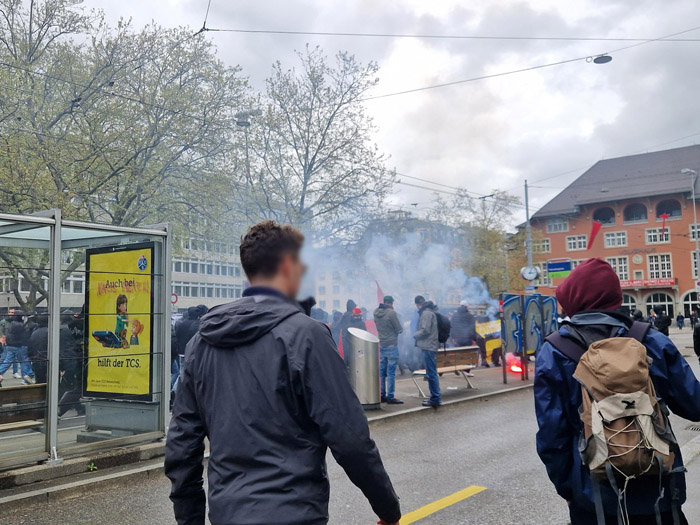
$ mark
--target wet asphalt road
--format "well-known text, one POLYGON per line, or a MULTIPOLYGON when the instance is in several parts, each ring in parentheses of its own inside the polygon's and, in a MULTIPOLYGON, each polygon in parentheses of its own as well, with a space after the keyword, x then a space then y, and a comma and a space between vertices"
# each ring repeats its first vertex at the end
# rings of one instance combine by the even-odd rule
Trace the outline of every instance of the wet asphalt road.
MULTIPOLYGON (((422 525, 564 524, 568 522, 564 504, 555 493, 535 452, 534 436, 536 428, 531 389, 483 400, 375 426, 373 432, 406 513, 472 485, 485 486, 486 490, 418 522, 422 525)), ((169 483, 164 477, 127 482, 116 488, 87 489, 83 494, 67 500, 10 512, 0 512, 1 523, 42 525, 71 524, 113 525, 122 524, 152 525, 174 523, 168 497, 169 483)), ((369 525, 377 522, 361 493, 351 484, 329 455, 329 469, 332 493, 330 511, 332 525, 369 525)), ((685 441, 697 435, 681 432, 680 440, 685 441)), ((700 516, 689 516, 692 525, 700 523, 700 516)), ((685 425, 675 424, 676 429, 684 429, 685 425)))

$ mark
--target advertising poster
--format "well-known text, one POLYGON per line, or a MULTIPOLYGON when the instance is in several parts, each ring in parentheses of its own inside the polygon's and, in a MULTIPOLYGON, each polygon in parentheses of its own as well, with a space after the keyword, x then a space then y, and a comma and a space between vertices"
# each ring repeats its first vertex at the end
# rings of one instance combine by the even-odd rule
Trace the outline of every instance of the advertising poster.
POLYGON ((84 395, 92 397, 143 399, 150 397, 151 387, 151 368, 153 291, 153 242, 87 250, 86 331, 88 360, 84 395))

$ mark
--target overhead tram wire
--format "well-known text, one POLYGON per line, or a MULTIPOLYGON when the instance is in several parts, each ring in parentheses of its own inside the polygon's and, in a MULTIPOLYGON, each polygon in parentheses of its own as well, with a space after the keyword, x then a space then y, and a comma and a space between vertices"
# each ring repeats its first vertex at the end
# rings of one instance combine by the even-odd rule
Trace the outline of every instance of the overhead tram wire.
POLYGON ((212 0, 208 0, 208 2, 204 19, 202 27, 195 35, 208 31, 210 31, 211 30, 206 27, 211 6, 212 0))
POLYGON ((476 40, 499 41, 552 41, 575 42, 634 42, 645 43, 651 41, 680 42, 700 42, 700 39, 680 38, 674 38, 668 37, 659 39, 616 37, 568 37, 546 36, 522 36, 500 35, 467 35, 396 33, 341 32, 333 31, 310 31, 288 30, 256 29, 226 28, 207 28, 203 31, 214 32, 222 32, 244 34, 279 35, 294 36, 313 36, 367 38, 400 38, 446 40, 476 40))

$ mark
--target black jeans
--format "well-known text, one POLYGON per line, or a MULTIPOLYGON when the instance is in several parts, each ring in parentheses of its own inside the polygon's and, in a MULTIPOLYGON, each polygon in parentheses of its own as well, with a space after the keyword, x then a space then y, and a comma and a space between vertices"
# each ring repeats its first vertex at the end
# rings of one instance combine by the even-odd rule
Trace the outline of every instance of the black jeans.
MULTIPOLYGON (((595 513, 584 511, 570 507, 570 511, 571 525, 597 525, 598 521, 595 513)), ((656 514, 650 515, 638 515, 630 516, 630 525, 657 525, 656 514)), ((673 516, 671 512, 661 514, 663 525, 674 525, 673 516)), ((618 521, 616 516, 606 516, 606 525, 618 525, 618 521)), ((679 509, 680 525, 688 525, 687 519, 679 509)))

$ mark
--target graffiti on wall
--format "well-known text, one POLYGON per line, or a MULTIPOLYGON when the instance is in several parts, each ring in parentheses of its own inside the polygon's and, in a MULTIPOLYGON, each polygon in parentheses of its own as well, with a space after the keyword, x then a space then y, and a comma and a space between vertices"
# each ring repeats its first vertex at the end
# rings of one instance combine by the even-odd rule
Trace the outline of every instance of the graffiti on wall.
POLYGON ((525 349, 526 354, 534 354, 541 346, 548 335, 557 329, 557 303, 555 297, 545 297, 537 295, 529 295, 505 294, 503 298, 503 321, 504 325, 503 336, 506 352, 519 354, 525 349))

